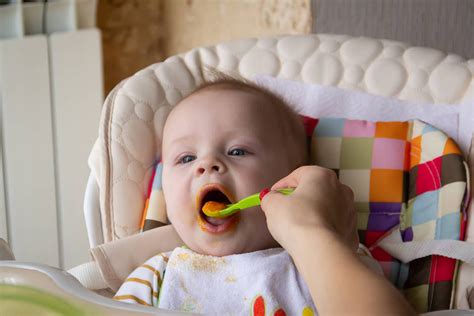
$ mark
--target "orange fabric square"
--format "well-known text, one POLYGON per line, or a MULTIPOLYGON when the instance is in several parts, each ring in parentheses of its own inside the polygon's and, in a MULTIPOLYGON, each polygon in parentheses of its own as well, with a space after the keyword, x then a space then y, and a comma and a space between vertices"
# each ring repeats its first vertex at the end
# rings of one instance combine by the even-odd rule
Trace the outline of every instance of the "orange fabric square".
POLYGON ((422 137, 421 135, 412 139, 410 143, 410 169, 411 169, 420 163, 421 157, 422 148, 421 147, 422 137))
POLYGON ((411 150, 411 144, 410 142, 406 142, 405 147, 405 157, 403 170, 405 171, 409 171, 411 168, 410 164, 411 160, 410 156, 411 150))
POLYGON ((443 152, 443 155, 452 154, 457 154, 461 155, 461 153, 458 147, 451 138, 448 138, 445 145, 443 152))
POLYGON ((407 140, 408 130, 409 125, 408 122, 377 122, 376 125, 375 137, 380 138, 390 138, 403 140, 407 140))
POLYGON ((402 202, 403 194, 403 170, 398 170, 372 169, 370 177, 370 202, 402 202))

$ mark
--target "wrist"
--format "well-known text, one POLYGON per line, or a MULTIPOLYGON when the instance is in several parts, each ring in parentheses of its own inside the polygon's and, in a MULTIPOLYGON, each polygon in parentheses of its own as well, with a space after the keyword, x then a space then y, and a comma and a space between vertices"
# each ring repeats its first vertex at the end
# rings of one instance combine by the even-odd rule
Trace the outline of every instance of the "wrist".
POLYGON ((323 254, 329 246, 329 248, 336 244, 344 244, 342 238, 333 230, 329 228, 325 227, 309 226, 311 227, 301 227, 295 231, 291 235, 292 239, 285 248, 293 257, 294 254, 297 258, 299 254, 303 254, 309 250, 313 253, 317 255, 323 254))

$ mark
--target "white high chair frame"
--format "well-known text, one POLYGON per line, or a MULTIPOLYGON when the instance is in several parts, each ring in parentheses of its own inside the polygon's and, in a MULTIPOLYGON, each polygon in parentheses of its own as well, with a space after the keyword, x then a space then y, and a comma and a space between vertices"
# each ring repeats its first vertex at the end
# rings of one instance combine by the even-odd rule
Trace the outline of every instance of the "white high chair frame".
POLYGON ((466 60, 459 56, 428 48, 418 47, 395 41, 327 34, 310 34, 304 35, 279 36, 254 39, 244 39, 202 48, 197 48, 148 67, 120 83, 109 95, 103 108, 98 138, 89 160, 91 172, 85 195, 84 210, 90 246, 93 247, 112 240, 125 237, 138 232, 148 186, 156 158, 160 154, 161 127, 171 107, 209 76, 205 69, 212 68, 227 73, 239 75, 250 80, 257 74, 265 74, 287 79, 332 86, 406 100, 434 103, 456 104, 474 97, 474 59, 466 60))

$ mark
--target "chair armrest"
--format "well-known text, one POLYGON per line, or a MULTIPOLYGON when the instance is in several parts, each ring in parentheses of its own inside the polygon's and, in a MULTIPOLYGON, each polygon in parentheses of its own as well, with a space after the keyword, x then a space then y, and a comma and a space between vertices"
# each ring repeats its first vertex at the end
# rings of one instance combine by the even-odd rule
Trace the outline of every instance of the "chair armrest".
POLYGON ((104 242, 102 229, 101 214, 100 210, 99 193, 99 187, 96 182, 96 180, 92 174, 90 174, 87 185, 84 198, 84 210, 85 220, 89 242, 91 248, 98 246, 104 242))

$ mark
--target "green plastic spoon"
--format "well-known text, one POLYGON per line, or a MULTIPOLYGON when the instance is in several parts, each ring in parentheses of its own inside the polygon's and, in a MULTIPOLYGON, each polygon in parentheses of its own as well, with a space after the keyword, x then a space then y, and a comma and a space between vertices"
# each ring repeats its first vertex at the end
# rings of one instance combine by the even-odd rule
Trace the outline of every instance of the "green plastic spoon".
MULTIPOLYGON (((261 200, 269 191, 269 189, 265 189, 258 193, 254 194, 245 198, 244 198, 236 203, 226 205, 226 208, 214 211, 207 208, 205 203, 202 210, 206 216, 212 217, 221 218, 229 216, 241 210, 260 205, 261 204, 261 200)), ((282 189, 278 189, 277 191, 283 194, 287 195, 291 194, 294 190, 294 188, 286 188, 282 189)))

